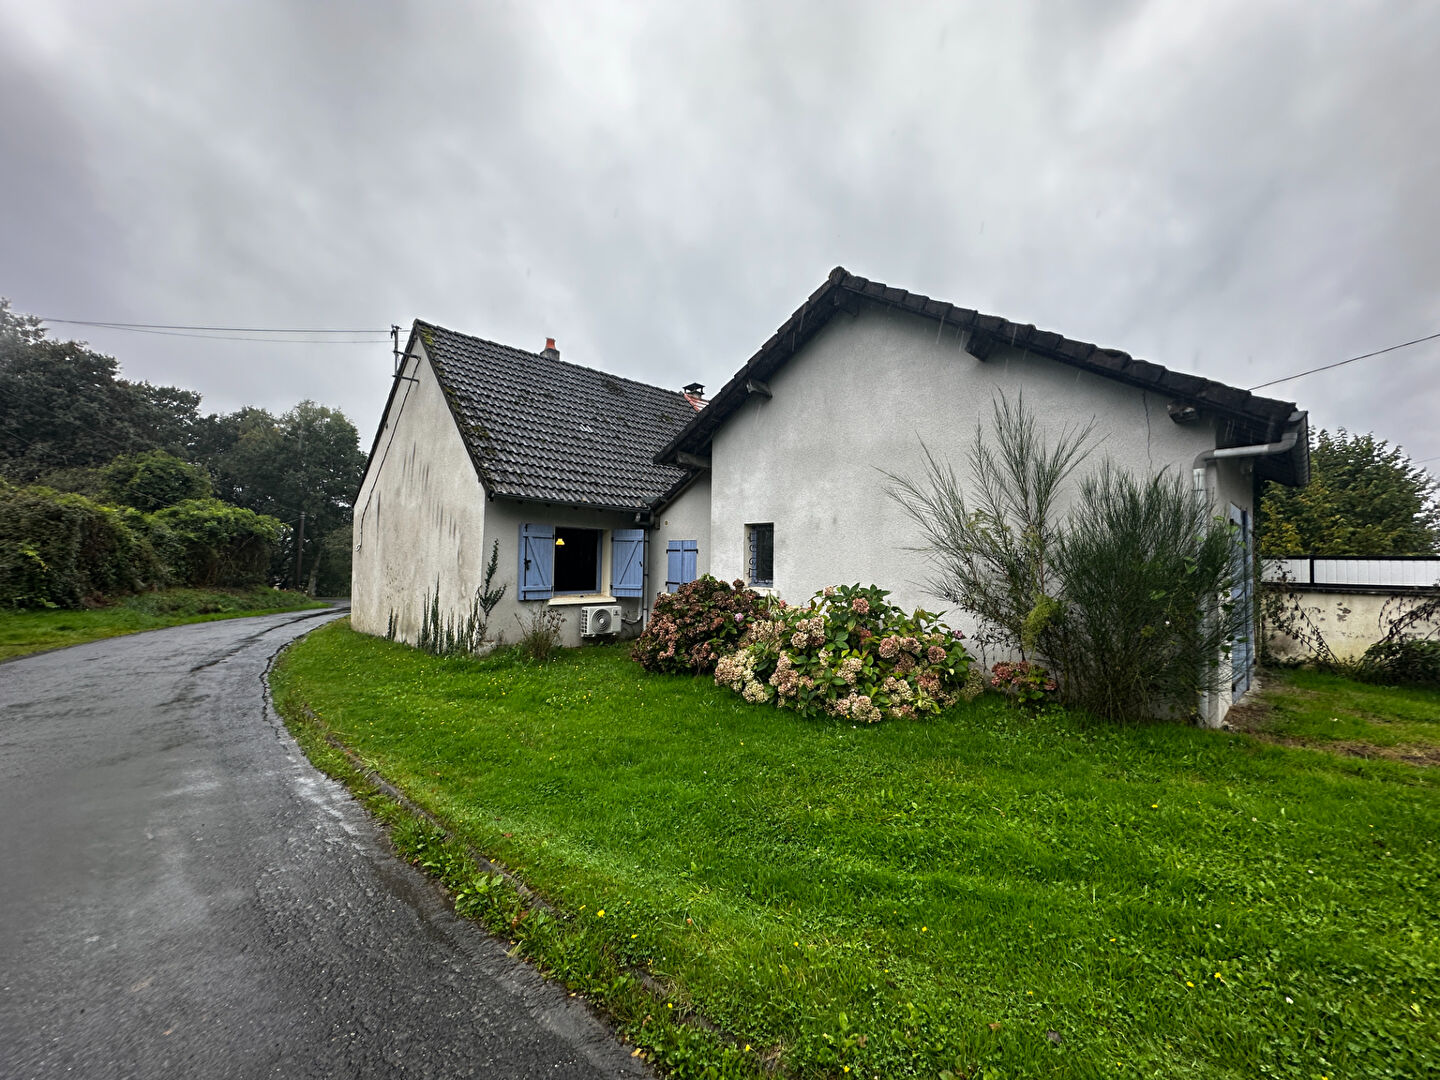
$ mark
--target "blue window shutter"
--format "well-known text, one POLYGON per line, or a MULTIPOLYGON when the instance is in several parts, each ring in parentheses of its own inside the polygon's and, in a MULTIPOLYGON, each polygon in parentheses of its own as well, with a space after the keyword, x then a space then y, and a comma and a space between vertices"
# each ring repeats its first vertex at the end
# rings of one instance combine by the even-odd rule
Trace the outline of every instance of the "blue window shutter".
POLYGON ((666 591, 673 593, 684 583, 683 566, 682 541, 670 540, 667 544, 667 570, 666 591))
POLYGON ((549 599, 553 595, 554 525, 525 523, 520 526, 519 567, 520 599, 525 600, 549 599))
POLYGON ((698 575, 698 542, 693 540, 672 540, 667 542, 667 572, 666 591, 675 592, 679 586, 695 580, 698 575))
POLYGON ((697 578, 698 552, 698 541, 681 541, 681 583, 687 583, 693 581, 697 578))
POLYGON ((612 573, 611 594, 616 597, 643 597, 643 586, 645 533, 644 529, 614 529, 612 533, 612 573))

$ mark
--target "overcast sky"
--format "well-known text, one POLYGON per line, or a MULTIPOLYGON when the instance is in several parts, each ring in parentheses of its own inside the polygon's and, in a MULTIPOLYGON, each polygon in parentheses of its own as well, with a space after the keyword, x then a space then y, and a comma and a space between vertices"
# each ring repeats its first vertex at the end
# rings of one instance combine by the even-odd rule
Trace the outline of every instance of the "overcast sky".
MULTIPOLYGON (((566 359, 672 387, 697 379, 715 391, 839 263, 856 273, 1244 387, 1440 330, 1440 3, 1053 3, 453 4, 318 2, 151 3, 0 0, 0 291, 20 310, 58 318, 197 325, 380 329, 418 317, 527 349, 554 335, 566 359)), ((127 377, 200 389, 207 411, 253 404, 281 410, 306 396, 349 413, 368 445, 388 391, 389 344, 263 344, 56 327, 117 357, 127 377)), ((1310 410, 1313 425, 1375 431, 1421 459, 1440 454, 1440 340, 1267 390, 1310 410)))

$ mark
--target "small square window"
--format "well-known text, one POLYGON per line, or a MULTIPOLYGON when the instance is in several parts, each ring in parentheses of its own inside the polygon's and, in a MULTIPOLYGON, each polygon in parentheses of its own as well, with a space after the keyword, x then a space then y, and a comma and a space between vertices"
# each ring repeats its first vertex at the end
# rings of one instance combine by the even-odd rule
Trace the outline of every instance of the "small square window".
POLYGON ((772 587, 774 583, 773 556, 774 550, 774 523, 759 523, 747 525, 749 585, 772 587))

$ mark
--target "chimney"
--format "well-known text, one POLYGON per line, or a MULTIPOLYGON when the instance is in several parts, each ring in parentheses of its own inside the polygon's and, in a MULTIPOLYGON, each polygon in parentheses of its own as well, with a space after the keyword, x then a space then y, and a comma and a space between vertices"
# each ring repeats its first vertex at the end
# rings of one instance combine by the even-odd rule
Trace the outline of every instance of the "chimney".
POLYGON ((706 404, 704 397, 704 385, 697 382, 693 382, 683 387, 683 393, 686 399, 697 412, 706 404))
POLYGON ((552 360, 558 360, 560 355, 555 342, 554 338, 546 338, 545 347, 541 353, 542 356, 552 360))

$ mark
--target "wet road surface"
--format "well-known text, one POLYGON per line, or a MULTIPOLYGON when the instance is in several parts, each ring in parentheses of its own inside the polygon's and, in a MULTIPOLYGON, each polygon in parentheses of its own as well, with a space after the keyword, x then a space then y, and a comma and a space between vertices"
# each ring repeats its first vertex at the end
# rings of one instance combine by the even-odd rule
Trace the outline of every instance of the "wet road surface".
POLYGON ((327 610, 198 624, 102 641, 0 664, 0 1077, 362 1077, 379 1076, 599 1078, 651 1075, 579 1001, 505 954, 503 945, 451 913, 437 887, 393 855, 358 803, 306 761, 265 700, 262 678, 268 660, 283 644, 336 614, 327 610))

